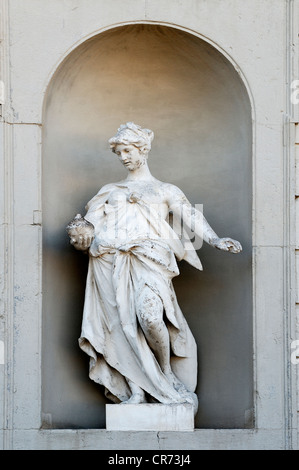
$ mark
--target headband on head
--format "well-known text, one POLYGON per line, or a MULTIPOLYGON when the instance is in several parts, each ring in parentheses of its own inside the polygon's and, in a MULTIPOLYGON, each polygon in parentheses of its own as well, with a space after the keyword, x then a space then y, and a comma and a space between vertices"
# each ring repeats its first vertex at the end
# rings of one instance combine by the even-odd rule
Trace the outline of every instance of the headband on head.
POLYGON ((119 128, 116 135, 109 139, 110 148, 114 151, 115 146, 119 144, 127 144, 127 145, 131 144, 137 147, 146 147, 147 151, 151 149, 151 143, 154 137, 154 133, 149 129, 145 129, 147 128, 142 129, 141 126, 137 125, 132 122, 127 122, 126 124, 122 124, 119 128))

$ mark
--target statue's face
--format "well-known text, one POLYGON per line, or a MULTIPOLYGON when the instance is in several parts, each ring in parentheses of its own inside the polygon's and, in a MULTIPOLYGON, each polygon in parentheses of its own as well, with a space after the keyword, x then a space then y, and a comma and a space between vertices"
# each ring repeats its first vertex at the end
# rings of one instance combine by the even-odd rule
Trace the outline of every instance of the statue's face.
POLYGON ((137 169, 145 163, 146 159, 145 153, 140 149, 132 145, 118 144, 115 148, 115 153, 123 164, 129 171, 133 171, 137 169))

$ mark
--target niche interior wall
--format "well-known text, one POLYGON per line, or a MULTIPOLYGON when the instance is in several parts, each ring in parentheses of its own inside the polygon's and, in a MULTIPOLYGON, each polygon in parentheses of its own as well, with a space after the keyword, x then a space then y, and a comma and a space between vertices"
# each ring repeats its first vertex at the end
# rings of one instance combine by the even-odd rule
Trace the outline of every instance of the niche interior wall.
POLYGON ((204 215, 219 236, 230 236, 242 242, 243 252, 238 256, 220 252, 205 244, 198 252, 205 269, 200 273, 182 261, 179 265, 181 274, 174 283, 180 305, 194 334, 198 347, 198 383, 199 411, 196 417, 196 428, 244 428, 253 426, 252 307, 251 232, 252 190, 251 151, 252 147, 251 108, 247 92, 239 75, 225 57, 208 43, 188 33, 166 26, 137 24, 119 27, 102 33, 83 43, 64 60, 49 85, 44 103, 42 168, 43 186, 43 275, 42 398, 43 426, 57 428, 105 428, 105 400, 102 388, 88 379, 88 359, 78 347, 88 258, 71 247, 64 228, 77 212, 84 214, 84 206, 104 184, 122 179, 126 172, 109 149, 108 140, 122 123, 131 121, 153 130, 155 134, 148 165, 156 178, 178 185, 193 204, 203 204, 204 215))

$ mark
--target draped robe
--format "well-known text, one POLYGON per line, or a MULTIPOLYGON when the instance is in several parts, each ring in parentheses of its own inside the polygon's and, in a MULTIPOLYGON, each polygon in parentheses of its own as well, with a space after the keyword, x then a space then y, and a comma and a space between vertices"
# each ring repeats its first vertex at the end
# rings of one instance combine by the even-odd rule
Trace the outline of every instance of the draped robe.
POLYGON ((160 298, 164 311, 164 321, 168 330, 171 349, 171 367, 177 378, 189 392, 194 392, 197 380, 197 350, 194 338, 178 304, 172 283, 172 278, 180 273, 176 261, 184 259, 196 268, 202 270, 200 261, 190 241, 180 237, 152 206, 147 205, 137 193, 130 193, 130 188, 124 184, 115 184, 110 188, 101 190, 87 205, 85 218, 95 226, 95 236, 89 251, 89 265, 87 278, 81 335, 79 339, 79 347, 90 356, 89 377, 105 387, 106 396, 116 404, 129 399, 132 393, 129 387, 127 379, 131 380, 145 391, 149 400, 165 403, 178 403, 183 401, 181 395, 173 383, 162 371, 158 361, 148 343, 136 313, 137 303, 142 289, 146 286, 160 298))

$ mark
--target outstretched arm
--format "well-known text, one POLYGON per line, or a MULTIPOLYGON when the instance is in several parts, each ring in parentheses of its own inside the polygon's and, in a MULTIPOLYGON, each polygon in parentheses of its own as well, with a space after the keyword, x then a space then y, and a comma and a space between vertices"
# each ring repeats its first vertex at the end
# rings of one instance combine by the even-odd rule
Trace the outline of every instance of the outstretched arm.
POLYGON ((169 207, 176 217, 180 218, 187 227, 192 230, 195 234, 203 239, 208 244, 220 250, 227 251, 234 253, 238 253, 242 251, 242 245, 237 241, 227 237, 221 238, 217 235, 201 212, 191 205, 191 204, 181 190, 174 186, 172 186, 169 192, 168 201, 169 207))

